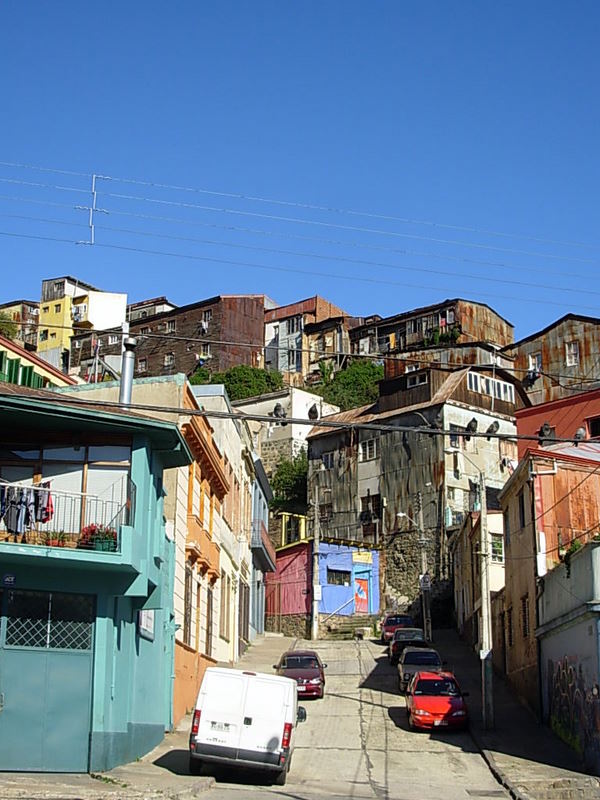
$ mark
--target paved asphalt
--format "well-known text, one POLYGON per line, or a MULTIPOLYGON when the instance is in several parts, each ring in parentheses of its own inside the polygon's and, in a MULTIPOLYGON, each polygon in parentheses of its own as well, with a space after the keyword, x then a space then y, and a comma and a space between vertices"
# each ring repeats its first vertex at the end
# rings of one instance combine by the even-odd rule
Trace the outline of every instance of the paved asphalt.
POLYGON ((472 732, 419 733, 408 730, 404 698, 398 693, 396 668, 389 665, 385 649, 375 640, 305 643, 270 634, 253 645, 237 667, 270 672, 281 652, 294 646, 316 647, 327 664, 325 699, 301 701, 309 718, 296 729, 296 747, 286 787, 270 786, 260 774, 232 770, 216 771, 207 769, 202 777, 189 776, 187 747, 190 719, 186 717, 175 732, 167 735, 159 747, 137 762, 117 768, 101 776, 69 775, 0 774, 0 800, 168 800, 190 800, 199 796, 217 800, 261 800, 281 798, 292 800, 337 800, 341 798, 388 800, 487 800, 510 797, 502 782, 518 800, 538 800, 599 797, 596 779, 581 774, 575 756, 548 729, 538 725, 499 681, 495 686, 497 701, 496 728, 491 734, 481 730, 477 658, 452 631, 438 631, 434 642, 465 688, 471 692, 472 732))

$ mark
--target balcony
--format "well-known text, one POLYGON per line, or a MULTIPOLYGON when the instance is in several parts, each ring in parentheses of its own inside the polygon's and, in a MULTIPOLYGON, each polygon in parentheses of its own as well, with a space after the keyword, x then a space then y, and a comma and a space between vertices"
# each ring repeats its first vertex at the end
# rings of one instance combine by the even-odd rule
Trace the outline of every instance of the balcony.
POLYGON ((220 571, 220 560, 219 547, 212 539, 210 535, 198 517, 192 514, 187 516, 187 529, 186 552, 189 558, 196 562, 201 572, 206 573, 211 581, 219 577, 220 571))
POLYGON ((269 538, 267 530, 262 520, 257 519, 252 522, 251 548, 254 556, 258 561, 259 565, 263 572, 276 570, 276 555, 274 547, 269 538))

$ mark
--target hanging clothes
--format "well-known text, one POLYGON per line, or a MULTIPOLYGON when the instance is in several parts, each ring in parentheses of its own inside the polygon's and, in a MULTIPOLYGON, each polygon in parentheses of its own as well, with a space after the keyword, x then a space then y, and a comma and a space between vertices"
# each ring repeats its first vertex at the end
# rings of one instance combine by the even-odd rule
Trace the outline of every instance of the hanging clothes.
POLYGON ((20 490, 15 487, 10 486, 6 488, 6 507, 4 519, 6 527, 8 532, 14 534, 18 533, 20 509, 20 490))
POLYGON ((52 495, 50 489, 50 481, 46 481, 39 484, 40 488, 36 491, 35 506, 35 520, 42 523, 46 523, 52 520, 54 512, 52 495))

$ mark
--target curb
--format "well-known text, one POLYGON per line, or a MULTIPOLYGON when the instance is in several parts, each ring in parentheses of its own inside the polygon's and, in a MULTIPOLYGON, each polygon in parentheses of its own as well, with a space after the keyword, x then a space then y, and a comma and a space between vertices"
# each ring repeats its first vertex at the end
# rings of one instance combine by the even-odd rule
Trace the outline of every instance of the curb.
POLYGON ((183 789, 170 794, 164 794, 169 800, 191 800, 199 794, 211 790, 214 786, 216 782, 215 777, 206 777, 187 786, 183 789))
POLYGON ((493 752, 485 748, 480 741, 478 735, 474 733, 472 729, 469 730, 471 738, 480 752, 487 765, 494 777, 510 794, 514 800, 532 800, 528 794, 523 794, 511 781, 497 765, 493 752))

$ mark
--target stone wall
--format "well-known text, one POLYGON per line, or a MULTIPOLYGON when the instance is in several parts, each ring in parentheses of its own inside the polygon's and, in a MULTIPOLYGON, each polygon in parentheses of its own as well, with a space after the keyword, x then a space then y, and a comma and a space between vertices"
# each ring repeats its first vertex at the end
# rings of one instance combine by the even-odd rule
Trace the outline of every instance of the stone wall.
POLYGON ((265 630, 271 632, 276 632, 281 633, 286 636, 302 638, 310 638, 311 621, 309 616, 305 615, 297 615, 281 615, 267 616, 265 622, 265 630))

